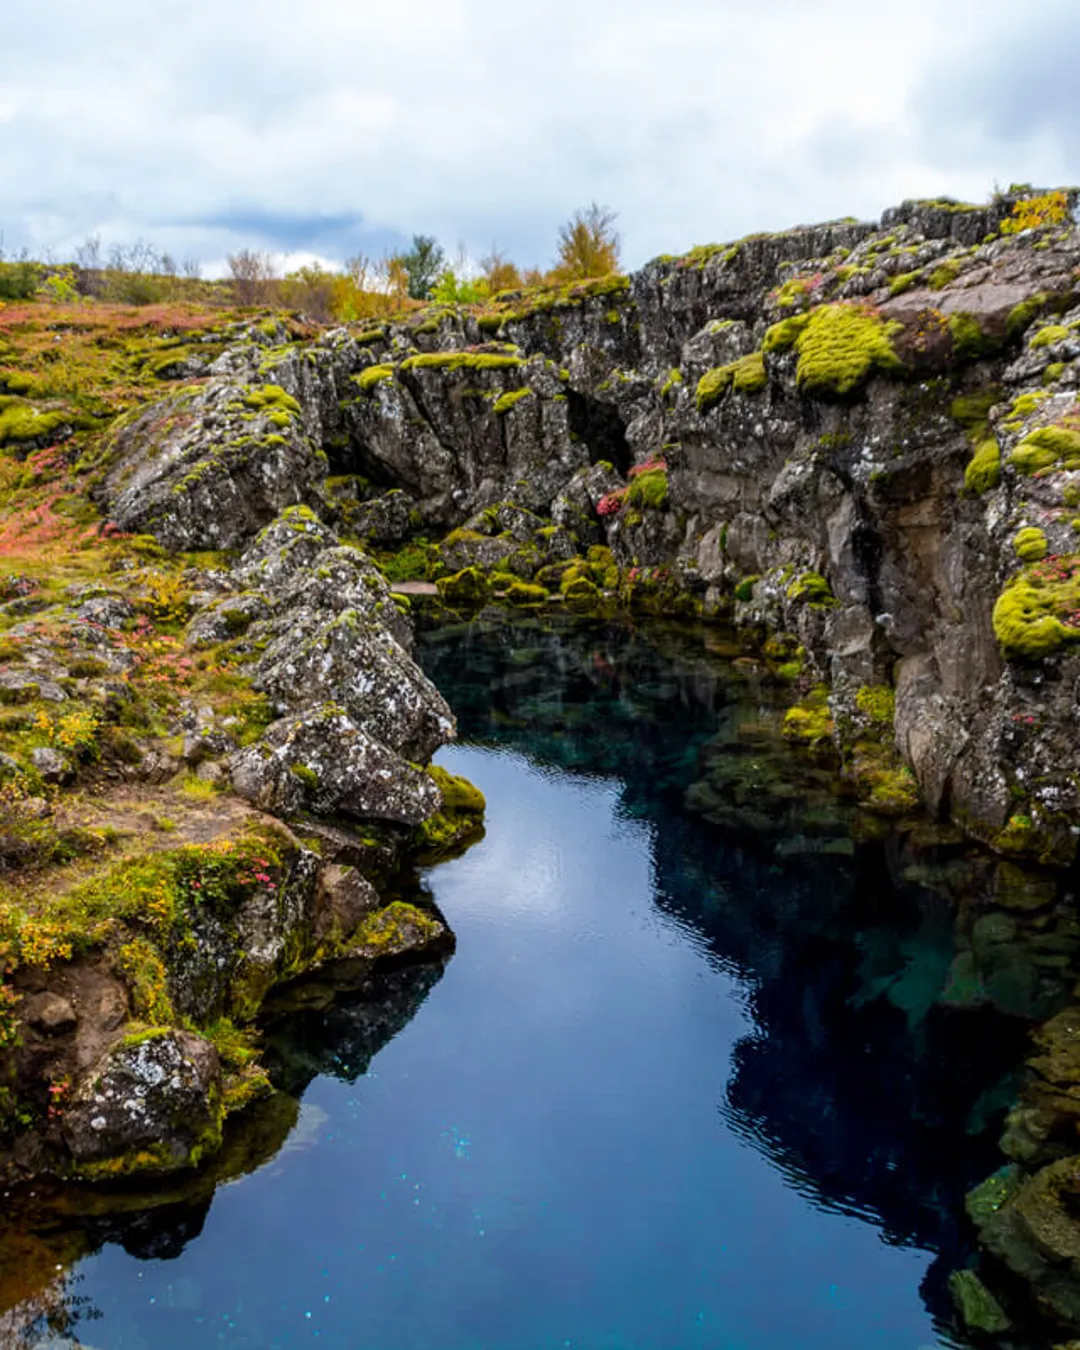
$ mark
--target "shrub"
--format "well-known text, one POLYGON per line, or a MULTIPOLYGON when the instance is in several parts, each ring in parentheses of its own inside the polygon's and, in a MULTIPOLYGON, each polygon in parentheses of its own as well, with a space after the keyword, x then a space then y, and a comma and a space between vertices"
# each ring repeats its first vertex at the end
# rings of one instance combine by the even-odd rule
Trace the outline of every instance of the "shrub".
POLYGON ((614 228, 616 213, 594 202, 587 208, 576 211, 569 221, 560 228, 558 236, 558 258, 554 271, 556 279, 562 281, 574 281, 604 276, 618 271, 620 264, 620 239, 614 228))

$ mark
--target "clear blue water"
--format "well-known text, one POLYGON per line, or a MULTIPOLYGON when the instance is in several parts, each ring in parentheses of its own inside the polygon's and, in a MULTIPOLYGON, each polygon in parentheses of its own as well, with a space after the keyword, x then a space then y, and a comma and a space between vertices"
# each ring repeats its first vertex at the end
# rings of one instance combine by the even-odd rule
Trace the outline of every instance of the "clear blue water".
POLYGON ((963 848, 926 850, 909 835, 881 834, 836 798, 825 768, 796 760, 776 735, 779 697, 693 639, 650 640, 632 631, 572 626, 560 634, 506 625, 428 634, 422 655, 457 709, 466 741, 438 758, 485 790, 489 805, 486 838, 420 879, 458 936, 445 971, 396 973, 401 1025, 372 1026, 362 1000, 284 1020, 274 1030, 283 1079, 303 1094, 300 1119, 283 1150, 198 1203, 83 1223, 98 1250, 75 1266, 67 1294, 80 1305, 79 1341, 102 1350, 325 1346, 340 1350, 914 1350, 951 1345, 946 1275, 967 1258, 962 1193, 999 1163, 992 1143, 1023 1047, 1023 1024, 987 965, 978 998, 957 995, 955 890, 979 881, 963 848))

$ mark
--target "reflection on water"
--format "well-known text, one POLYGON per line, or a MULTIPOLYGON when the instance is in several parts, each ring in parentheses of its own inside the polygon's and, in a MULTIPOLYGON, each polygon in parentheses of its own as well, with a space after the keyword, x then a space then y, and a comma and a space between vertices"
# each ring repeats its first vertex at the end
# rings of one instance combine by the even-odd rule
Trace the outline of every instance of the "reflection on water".
POLYGON ((557 626, 501 619, 421 634, 420 657, 455 709, 466 742, 445 759, 487 791, 490 812, 485 842, 424 879, 459 937, 449 966, 402 969, 343 994, 308 984, 277 1009, 267 1034, 280 1095, 233 1138, 230 1153, 186 1195, 24 1198, 0 1221, 0 1307, 35 1293, 46 1300, 30 1343, 43 1344, 46 1320, 101 1350, 182 1346, 460 1347, 749 1350, 911 1350, 953 1343, 946 1276, 969 1258, 962 1194, 1001 1162, 995 1140, 1023 1058, 1028 1020, 1060 1005, 1073 982, 1079 933, 1048 881, 992 861, 929 826, 885 828, 838 794, 830 767, 789 749, 777 733, 782 698, 752 665, 732 661, 718 638, 572 621, 557 626), (58 1263, 75 1271, 66 1303, 48 1277, 58 1263))

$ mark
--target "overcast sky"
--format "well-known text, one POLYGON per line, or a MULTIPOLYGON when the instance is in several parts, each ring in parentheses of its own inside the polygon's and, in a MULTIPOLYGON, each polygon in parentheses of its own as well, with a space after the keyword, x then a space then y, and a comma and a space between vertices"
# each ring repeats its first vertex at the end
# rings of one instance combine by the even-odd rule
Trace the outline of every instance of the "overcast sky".
POLYGON ((153 0, 36 0, 6 7, 0 43, 0 225, 6 246, 66 256, 91 232, 109 243, 141 238, 212 265, 240 245, 338 260, 358 252, 380 254, 422 231, 479 256, 496 243, 523 264, 550 264, 557 228, 575 208, 596 199, 617 211, 628 266, 692 245, 839 215, 870 217, 906 196, 946 194, 979 200, 1015 179, 1054 184, 1080 181, 1080 7, 1075 0, 1042 0, 1036 15, 1011 0, 915 0, 877 7, 860 0, 552 0, 528 6, 499 0, 153 0))

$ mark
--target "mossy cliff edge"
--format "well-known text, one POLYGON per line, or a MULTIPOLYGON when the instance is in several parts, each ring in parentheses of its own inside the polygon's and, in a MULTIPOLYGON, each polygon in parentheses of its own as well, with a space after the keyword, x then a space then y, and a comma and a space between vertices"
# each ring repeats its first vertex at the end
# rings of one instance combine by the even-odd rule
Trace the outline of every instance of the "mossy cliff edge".
POLYGON ((412 659, 410 621, 377 567, 318 515, 327 459, 304 430, 302 403, 267 374, 249 381, 209 373, 312 337, 311 331, 277 318, 236 324, 190 309, 148 314, 108 307, 40 305, 0 311, 0 542, 0 1174, 9 1182, 43 1174, 103 1182, 194 1170, 220 1152, 226 1119, 271 1093, 256 1020, 272 991, 316 970, 444 961, 454 939, 436 911, 395 898, 401 871, 464 847, 482 831, 483 796, 429 760, 455 733, 451 711, 412 659), (131 502, 152 494, 155 474, 172 472, 168 498, 220 548, 197 549, 162 516, 134 535, 93 504, 119 461, 131 502), (199 451, 187 464, 168 442, 189 435, 199 451))

